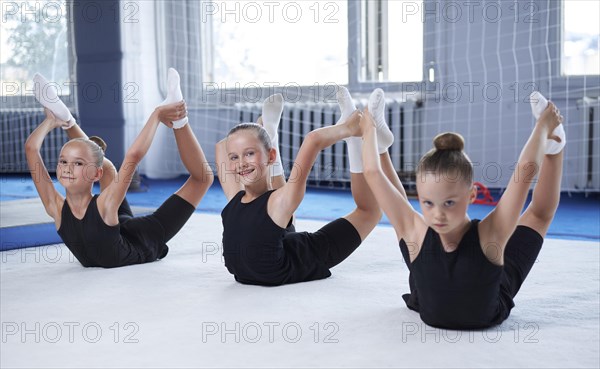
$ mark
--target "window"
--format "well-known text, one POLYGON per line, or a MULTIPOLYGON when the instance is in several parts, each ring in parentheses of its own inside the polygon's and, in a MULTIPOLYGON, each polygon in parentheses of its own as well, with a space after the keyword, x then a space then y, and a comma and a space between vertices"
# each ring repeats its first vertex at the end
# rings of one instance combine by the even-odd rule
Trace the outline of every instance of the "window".
POLYGON ((409 82, 422 81, 423 75, 423 2, 412 0, 361 0, 361 62, 360 79, 364 82, 409 82))
POLYGON ((57 83, 60 95, 70 95, 69 82, 69 59, 67 13, 66 1, 30 1, 8 2, 2 4, 2 18, 0 22, 0 48, 2 52, 0 56, 0 77, 2 88, 0 93, 4 96, 13 96, 32 95, 33 91, 32 80, 34 73, 39 72, 49 80, 57 83))
POLYGON ((600 75, 599 43, 600 25, 600 2, 596 1, 582 0, 564 0, 563 5, 563 29, 562 74, 567 76, 584 75, 600 75))
POLYGON ((218 2, 206 1, 201 4, 204 52, 204 81, 218 83, 227 88, 282 86, 288 84, 306 86, 331 83, 340 84, 348 84, 348 14, 346 1, 314 1, 242 2, 218 2))

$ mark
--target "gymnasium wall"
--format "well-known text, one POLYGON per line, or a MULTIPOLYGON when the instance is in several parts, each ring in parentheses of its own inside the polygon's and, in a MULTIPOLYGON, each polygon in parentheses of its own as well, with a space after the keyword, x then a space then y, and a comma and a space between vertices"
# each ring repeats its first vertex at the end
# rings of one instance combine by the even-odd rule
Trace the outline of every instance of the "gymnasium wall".
MULTIPOLYGON (((563 191, 600 191, 600 102, 600 79, 596 76, 564 78, 559 71, 561 40, 561 1, 547 0, 521 1, 468 1, 462 2, 425 0, 415 15, 424 17, 424 83, 361 83, 356 76, 349 76, 349 88, 354 97, 364 100, 372 89, 381 86, 389 96, 397 100, 408 98, 420 101, 419 135, 410 138, 412 146, 423 152, 415 153, 417 157, 430 147, 432 137, 441 131, 457 131, 465 136, 467 151, 475 165, 476 179, 490 187, 505 188, 513 167, 534 123, 527 96, 534 90, 538 90, 555 102, 564 115, 568 144, 565 150, 563 191), (591 125, 586 122, 590 105, 595 110, 595 122, 591 125)), ((190 123, 210 162, 214 162, 214 145, 239 119, 239 107, 234 108, 232 102, 244 102, 245 96, 236 91, 220 91, 207 97, 202 70, 204 31, 199 14, 200 3, 195 0, 167 1, 141 1, 123 0, 99 2, 87 0, 77 3, 77 9, 100 7, 104 15, 92 19, 75 10, 73 42, 76 50, 77 107, 79 120, 88 134, 99 134, 109 141, 109 156, 118 163, 154 108, 164 99, 165 78, 168 66, 180 70, 184 95, 188 103, 190 123), (101 99, 91 101, 81 88, 91 83, 99 83, 104 94, 101 99)), ((179 159, 172 132, 161 125, 154 143, 140 167, 141 172, 153 178, 169 178, 186 172, 179 159)), ((349 40, 358 40, 356 23, 360 18, 359 2, 349 2, 349 40)), ((349 64, 357 63, 357 43, 349 42, 349 64)), ((265 98, 274 91, 260 88, 252 95, 265 98)), ((399 14, 399 21, 408 14, 399 14)))
MULTIPOLYGON (((528 97, 533 90, 539 90, 557 104, 565 117, 568 141, 563 189, 582 190, 581 172, 586 164, 586 159, 579 149, 584 143, 584 113, 582 98, 599 96, 598 77, 564 79, 558 70, 560 39, 560 2, 541 0, 530 2, 440 2, 426 1, 420 11, 426 19, 424 49, 427 78, 428 68, 434 68, 435 81, 383 87, 391 95, 415 95, 423 100, 424 118, 422 124, 422 134, 416 147, 429 148, 434 135, 443 131, 457 131, 465 136, 467 151, 475 164, 476 179, 491 187, 502 188, 506 186, 519 153, 530 133, 534 121, 531 115, 528 97)), ((139 9, 139 23, 122 23, 124 62, 124 80, 139 83, 141 103, 125 105, 128 137, 129 142, 153 106, 160 101, 161 80, 156 68, 158 58, 164 58, 156 48, 161 36, 149 37, 157 32, 157 8, 150 2, 137 2, 139 9)), ((237 121, 228 104, 204 104, 190 109, 190 119, 209 160, 214 160, 214 144, 237 121)), ((144 173, 154 177, 170 177, 185 171, 178 160, 172 136, 160 133, 158 141, 164 142, 166 146, 154 145, 143 169, 144 173)), ((366 89, 351 82, 350 89, 353 94, 363 98, 376 84, 366 89)), ((196 76, 189 66, 189 60, 176 67, 196 76)), ((593 169, 598 177, 600 162, 597 151, 593 169)), ((201 90, 200 86, 183 86, 191 91, 201 90)), ((182 72, 184 85, 188 82, 182 72)))

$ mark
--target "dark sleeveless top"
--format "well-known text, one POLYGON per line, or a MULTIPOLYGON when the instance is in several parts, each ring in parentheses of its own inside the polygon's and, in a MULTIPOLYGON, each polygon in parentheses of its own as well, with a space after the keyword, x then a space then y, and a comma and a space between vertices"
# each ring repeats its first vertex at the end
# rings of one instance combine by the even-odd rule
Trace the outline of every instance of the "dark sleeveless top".
POLYGON ((95 195, 90 202, 84 216, 81 220, 73 215, 66 198, 62 209, 61 224, 57 232, 65 244, 82 265, 86 267, 102 267, 109 268, 155 261, 166 254, 168 248, 164 241, 164 231, 160 223, 152 221, 149 217, 131 218, 125 220, 114 226, 107 225, 100 216, 97 206, 97 195, 95 195))
POLYGON ((315 249, 316 245, 305 241, 310 239, 307 232, 295 232, 291 220, 287 228, 282 228, 273 222, 267 211, 267 203, 273 191, 269 191, 248 203, 240 202, 246 191, 239 191, 230 201, 221 213, 223 226, 223 255, 227 269, 239 283, 272 286, 326 278, 331 275, 329 269, 324 266, 315 249))
POLYGON ((477 329, 486 328, 501 323, 508 315, 514 304, 511 297, 500 291, 503 268, 490 262, 484 254, 479 241, 478 228, 479 219, 473 221, 454 252, 445 252, 439 236, 432 228, 428 229, 419 254, 414 261, 410 262, 408 247, 404 240, 400 240, 400 248, 405 261, 410 270, 409 283, 411 293, 403 296, 408 307, 420 313, 421 319, 430 326, 449 329, 477 329))

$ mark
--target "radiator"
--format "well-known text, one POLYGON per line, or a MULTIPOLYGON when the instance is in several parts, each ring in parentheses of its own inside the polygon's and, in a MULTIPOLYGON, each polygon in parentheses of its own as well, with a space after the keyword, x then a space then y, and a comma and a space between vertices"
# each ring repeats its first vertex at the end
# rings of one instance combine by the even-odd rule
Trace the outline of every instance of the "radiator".
MULTIPOLYGON (((25 156, 25 142, 30 134, 44 119, 44 114, 42 109, 18 109, 13 110, 3 109, 0 112, 0 131, 1 139, 0 154, 1 164, 0 173, 24 173, 29 172, 25 156)), ((41 149, 42 158, 49 172, 54 172, 58 161, 59 151, 62 146, 68 139, 66 133, 61 129, 55 129, 47 136, 41 149)))
MULTIPOLYGON (((290 173, 295 158, 306 134, 315 129, 335 124, 341 115, 337 103, 285 103, 283 112, 279 127, 279 148, 286 175, 290 173)), ((394 144, 390 147, 389 152, 396 171, 400 173, 413 172, 421 154, 420 140, 421 134, 421 109, 417 103, 390 99, 386 99, 386 120, 395 138, 394 144)), ((310 185, 330 187, 348 187, 350 179, 350 175, 345 144, 342 140, 319 153, 308 179, 310 185)), ((242 103, 235 106, 238 122, 256 122, 261 113, 262 103, 242 103)), ((362 109, 366 104, 366 100, 355 100, 357 108, 362 109)))
POLYGON ((600 190, 600 97, 593 98, 585 98, 579 101, 579 105, 581 112, 581 118, 583 123, 580 127, 581 144, 576 145, 576 149, 577 167, 578 167, 575 188, 577 189, 596 192, 600 190))

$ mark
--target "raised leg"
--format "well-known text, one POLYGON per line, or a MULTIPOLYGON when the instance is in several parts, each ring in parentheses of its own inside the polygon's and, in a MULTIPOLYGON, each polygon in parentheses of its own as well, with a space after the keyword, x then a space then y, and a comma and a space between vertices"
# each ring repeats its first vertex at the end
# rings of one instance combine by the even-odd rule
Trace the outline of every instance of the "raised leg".
POLYGON ((564 151, 562 151, 558 154, 554 155, 545 155, 539 175, 537 184, 535 185, 531 202, 520 218, 518 224, 527 226, 537 231, 544 238, 554 216, 559 204, 564 151))
POLYGON ((356 209, 344 217, 346 219, 353 225, 358 232, 363 241, 378 223, 382 216, 382 212, 374 195, 368 185, 365 179, 364 174, 360 173, 351 173, 351 189, 354 200, 356 204, 356 209))
POLYGON ((198 205, 212 183, 214 178, 212 170, 189 124, 187 124, 179 129, 173 130, 182 162, 190 174, 190 176, 183 186, 174 193, 179 196, 195 207, 198 205))
POLYGON ((54 85, 50 84, 41 74, 37 73, 33 76, 34 88, 34 94, 36 98, 44 107, 48 109, 60 120, 66 122, 62 127, 63 129, 67 129, 76 123, 70 112, 64 103, 60 99, 54 85))
MULTIPOLYGON (((363 173, 362 154, 362 137, 349 137, 345 139, 348 156, 348 160, 351 173, 363 173)), ((341 115, 340 118, 336 124, 343 124, 352 114, 357 109, 348 90, 344 86, 339 86, 337 93, 338 104, 340 108, 341 115)))
MULTIPOLYGON (((275 163, 272 164, 270 171, 271 188, 275 190, 283 187, 286 183, 285 175, 279 149, 277 128, 281 117, 283 102, 281 99, 281 110, 277 118, 275 120, 271 115, 271 122, 268 126, 271 128, 267 132, 271 138, 271 142, 273 146, 277 151, 277 155, 275 163), (276 132, 271 137, 272 132, 276 132), (273 122, 277 122, 274 125, 273 122)), ((271 104, 267 106, 267 102, 269 98, 266 99, 263 108, 263 113, 266 111, 275 110, 275 107, 271 104)), ((258 116, 257 123, 267 129, 262 116, 258 116)))

